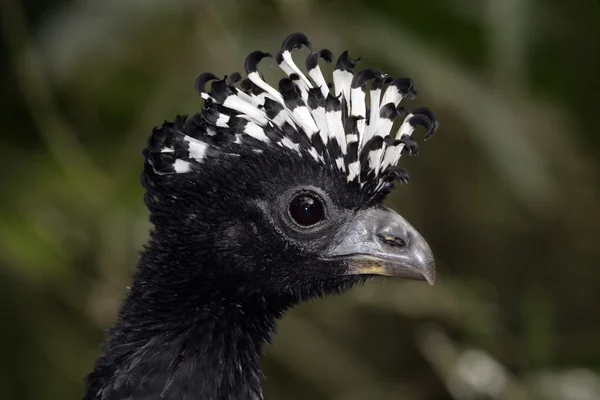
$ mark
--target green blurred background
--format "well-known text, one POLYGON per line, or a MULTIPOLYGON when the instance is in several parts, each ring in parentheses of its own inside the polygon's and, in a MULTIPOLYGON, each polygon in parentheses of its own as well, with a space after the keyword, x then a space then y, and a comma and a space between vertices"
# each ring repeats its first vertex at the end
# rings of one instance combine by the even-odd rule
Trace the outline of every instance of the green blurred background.
MULTIPOLYGON (((305 304, 291 312, 281 323, 278 336, 263 356, 267 399, 457 399, 506 399, 583 400, 600 399, 600 202, 598 109, 600 88, 600 4, 593 0, 434 0, 425 2, 392 0, 305 1, 301 0, 242 1, 138 0, 5 0, 1 1, 0 79, 1 85, 0 304, 0 399, 79 399, 83 393, 82 380, 94 364, 105 329, 113 322, 149 228, 139 177, 143 161, 140 153, 153 126, 180 113, 195 114, 202 105, 192 86, 200 72, 228 73, 242 70, 246 54, 257 49, 275 52, 286 34, 303 30, 315 46, 362 57, 360 67, 379 67, 393 76, 413 76, 420 95, 410 106, 427 105, 436 111, 442 127, 432 141, 422 144, 420 158, 400 160, 412 176, 411 185, 401 187, 388 201, 427 237, 438 259, 438 280, 434 288, 417 282, 378 279, 341 296, 305 304)), ((274 70, 276 65, 265 61, 263 68, 274 70)))

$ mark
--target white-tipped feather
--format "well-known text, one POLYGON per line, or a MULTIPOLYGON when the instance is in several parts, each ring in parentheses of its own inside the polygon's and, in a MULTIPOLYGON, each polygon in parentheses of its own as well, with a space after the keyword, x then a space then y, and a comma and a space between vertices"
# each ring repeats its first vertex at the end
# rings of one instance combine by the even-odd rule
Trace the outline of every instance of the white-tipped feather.
POLYGON ((265 99, 268 98, 269 98, 273 100, 277 100, 265 92, 264 92, 257 95, 251 95, 251 97, 253 100, 253 104, 258 104, 255 106, 260 107, 264 106, 265 99))
POLYGON ((323 159, 318 153, 316 149, 312 148, 307 152, 317 161, 323 161, 323 159))
POLYGON ((348 71, 338 70, 334 70, 333 77, 335 93, 336 97, 342 94, 343 98, 346 99, 346 112, 350 113, 349 112, 350 102, 350 97, 351 83, 353 78, 353 74, 348 71))
POLYGON ((284 60, 282 60, 282 62, 277 65, 282 69, 284 73, 288 76, 292 75, 295 72, 288 63, 284 60))
POLYGON ((224 114, 219 114, 218 118, 215 124, 218 127, 228 127, 228 123, 230 119, 230 117, 224 114))
POLYGON ((348 172, 347 181, 351 181, 358 177, 360 173, 360 163, 358 161, 348 164, 348 172))
POLYGON ((410 120, 415 116, 412 114, 408 114, 399 128, 396 135, 396 139, 400 139, 401 137, 405 135, 409 135, 410 136, 414 132, 414 128, 415 127, 410 124, 410 120))
POLYGON ((283 146, 293 150, 300 154, 300 145, 291 141, 289 138, 285 137, 279 142, 279 143, 283 146))
POLYGON ((274 99, 282 104, 284 104, 283 98, 279 92, 274 88, 265 82, 260 76, 258 72, 252 72, 248 74, 248 79, 253 83, 271 95, 274 99))
POLYGON ((244 115, 248 116, 251 120, 263 126, 267 124, 268 120, 265 113, 261 110, 254 106, 250 103, 246 102, 236 95, 229 95, 225 100, 222 105, 239 112, 244 115))
POLYGON ((260 106, 264 104, 264 99, 263 97, 262 101, 257 97, 259 96, 249 95, 245 93, 241 90, 237 88, 236 89, 236 93, 239 98, 246 102, 251 104, 256 107, 260 106))
POLYGON ((342 111, 330 111, 326 113, 327 127, 331 135, 331 137, 336 139, 341 148, 342 154, 347 154, 347 149, 344 130, 342 119, 342 111))
POLYGON ((382 99, 380 104, 385 105, 389 103, 393 103, 397 106, 401 100, 402 96, 396 87, 392 85, 389 85, 385 91, 382 99))
POLYGON ((371 169, 377 174, 379 173, 381 166, 381 159, 384 151, 383 148, 377 150, 373 150, 369 152, 369 164, 371 169))
POLYGON ((336 166, 341 170, 344 172, 346 171, 346 167, 345 162, 343 158, 339 158, 337 159, 336 160, 336 166))
POLYGON ((300 126, 306 133, 310 137, 315 133, 319 131, 319 129, 309 110, 305 105, 300 107, 296 107, 292 112, 292 117, 296 124, 300 126))
MULTIPOLYGON (((335 69, 333 73, 333 92, 345 110, 327 111, 322 104, 313 109, 308 106, 309 88, 318 87, 321 95, 326 98, 330 95, 330 89, 319 65, 312 59, 306 62, 314 66, 304 74, 294 62, 290 50, 282 50, 279 66, 289 77, 293 75, 293 83, 298 89, 301 97, 288 99, 288 106, 280 92, 263 80, 250 57, 247 61, 248 79, 263 91, 258 94, 248 93, 230 84, 226 97, 220 97, 215 93, 209 94, 202 88, 198 88, 201 97, 207 101, 207 109, 214 102, 233 111, 230 116, 218 109, 212 109, 195 129, 193 137, 184 135, 183 130, 175 132, 188 146, 179 147, 163 137, 156 140, 163 140, 166 145, 157 151, 165 157, 161 163, 149 161, 158 174, 192 172, 194 162, 202 163, 209 148, 216 151, 222 142, 251 146, 256 142, 245 140, 243 135, 247 135, 269 146, 279 146, 301 155, 306 154, 319 163, 331 162, 328 168, 335 168, 345 174, 348 182, 358 181, 360 189, 367 186, 372 190, 379 190, 387 183, 381 174, 390 166, 397 163, 405 146, 402 142, 394 146, 387 146, 383 140, 371 140, 376 137, 386 138, 389 134, 398 140, 407 135, 412 135, 415 129, 411 122, 413 114, 407 116, 394 135, 390 134, 396 107, 403 100, 403 96, 395 85, 389 85, 365 92, 362 86, 351 88, 355 74, 349 70, 335 69), (346 136, 342 116, 356 118, 356 130, 346 136), (226 134, 231 136, 204 142, 201 137, 213 137, 226 134), (324 146, 317 146, 313 141, 317 133, 324 146), (368 145, 367 159, 365 163, 361 152, 368 145), (299 139, 297 135, 301 129, 309 139, 299 139), (265 109, 267 98, 282 105, 271 104, 265 109), (375 181, 368 186, 364 176, 375 181), (172 169, 164 169, 165 159, 167 167, 172 163, 172 169), (371 108, 367 112, 367 102, 371 108), (215 98, 224 99, 222 103, 215 98), (358 153, 348 154, 350 150, 358 153), (361 168, 369 169, 361 172, 361 168)), ((424 110, 419 123, 434 118, 424 110)), ((265 152, 263 148, 255 144, 257 153, 265 152)), ((430 129, 436 127, 436 122, 432 119, 430 129)), ((218 78, 207 74, 213 80, 218 78)))
POLYGON ((173 166, 176 173, 186 173, 190 171, 191 170, 190 163, 186 161, 180 159, 176 159, 173 166))
POLYGON ((202 161, 208 146, 207 144, 195 139, 188 136, 185 136, 184 140, 188 143, 188 148, 189 156, 197 161, 202 161))
POLYGON ((270 141, 264 132, 263 128, 259 126, 252 122, 248 122, 245 127, 243 132, 261 141, 266 142, 270 142, 270 141))
POLYGON ((288 118, 288 112, 285 110, 283 110, 278 113, 275 116, 271 121, 277 126, 281 128, 286 121, 287 116, 288 118))
POLYGON ((374 136, 378 136, 383 137, 389 134, 391 129, 392 129, 393 123, 394 122, 387 118, 381 118, 376 121, 376 125, 372 127, 372 131, 374 132, 374 136))
POLYGON ((319 66, 317 65, 312 69, 307 72, 309 72, 309 76, 312 78, 315 83, 316 87, 319 87, 325 99, 330 92, 325 79, 323 75, 319 66))
POLYGON ((312 116, 316 124, 319 128, 319 134, 324 144, 325 144, 329 141, 330 135, 326 117, 325 107, 317 107, 316 109, 311 111, 312 116))
POLYGON ((366 142, 375 135, 375 131, 374 127, 377 126, 378 120, 379 120, 380 106, 381 89, 377 89, 369 91, 370 101, 370 110, 369 123, 368 127, 365 131, 365 135, 364 142, 366 142))
MULTIPOLYGON (((286 50, 287 51, 283 51, 282 56, 284 63, 291 69, 292 73, 294 73, 298 74, 301 80, 305 83, 308 88, 312 88, 312 84, 311 83, 301 70, 295 64, 291 55, 291 52, 286 50)), ((286 72, 287 73, 288 72, 284 70, 284 72, 286 72)))
MULTIPOLYGON (((385 170, 388 166, 397 164, 401 156, 402 151, 405 146, 403 143, 401 143, 395 146, 388 146, 385 151, 383 159, 381 163, 381 169, 385 170)), ((409 114, 399 128, 395 136, 397 140, 401 139, 403 135, 411 136, 414 131, 414 127, 410 123, 410 119, 415 116, 413 114, 409 114)))
POLYGON ((351 88, 351 115, 355 116, 360 117, 357 121, 357 127, 359 139, 359 152, 364 144, 364 136, 366 120, 366 113, 365 92, 360 88, 351 88))

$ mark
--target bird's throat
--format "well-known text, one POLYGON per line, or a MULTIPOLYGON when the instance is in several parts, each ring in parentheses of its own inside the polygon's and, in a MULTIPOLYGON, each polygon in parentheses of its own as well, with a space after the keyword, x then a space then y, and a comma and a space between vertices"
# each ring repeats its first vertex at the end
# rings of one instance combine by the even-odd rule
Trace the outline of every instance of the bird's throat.
POLYGON ((186 299, 170 297, 168 292, 149 290, 148 283, 138 277, 122 307, 118 323, 111 329, 109 340, 105 343, 102 357, 98 361, 95 371, 88 378, 88 399, 117 398, 154 398, 162 393, 165 398, 262 399, 260 359, 262 345, 269 340, 275 328, 276 319, 285 311, 274 307, 263 298, 249 299, 234 299, 216 295, 186 299))

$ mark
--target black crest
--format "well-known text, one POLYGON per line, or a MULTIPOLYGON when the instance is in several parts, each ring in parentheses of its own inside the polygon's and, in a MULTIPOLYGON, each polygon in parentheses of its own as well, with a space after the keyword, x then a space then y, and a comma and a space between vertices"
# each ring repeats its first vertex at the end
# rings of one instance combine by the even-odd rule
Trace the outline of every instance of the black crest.
POLYGON ((238 72, 221 78, 211 73, 202 73, 195 82, 196 90, 205 101, 204 110, 189 121, 181 117, 173 123, 167 123, 153 132, 144 155, 156 174, 183 174, 202 169, 203 165, 225 155, 234 155, 246 150, 249 146, 259 153, 270 147, 283 152, 293 152, 311 162, 339 171, 349 184, 370 195, 389 191, 395 181, 407 182, 408 176, 404 169, 396 166, 403 152, 416 154, 417 144, 411 136, 418 125, 425 128, 427 138, 433 135, 438 126, 435 116, 429 109, 421 108, 408 111, 399 103, 415 98, 416 92, 412 80, 407 78, 393 79, 378 69, 365 69, 355 72, 357 61, 351 58, 346 50, 336 61, 332 84, 328 83, 319 66, 319 59, 331 64, 333 57, 329 50, 312 51, 308 38, 301 32, 286 37, 274 59, 287 76, 279 81, 277 89, 266 82, 258 71, 259 61, 272 55, 261 51, 253 51, 245 60, 246 79, 238 72), (305 64, 308 76, 293 62, 292 51, 303 47, 310 49, 305 64))

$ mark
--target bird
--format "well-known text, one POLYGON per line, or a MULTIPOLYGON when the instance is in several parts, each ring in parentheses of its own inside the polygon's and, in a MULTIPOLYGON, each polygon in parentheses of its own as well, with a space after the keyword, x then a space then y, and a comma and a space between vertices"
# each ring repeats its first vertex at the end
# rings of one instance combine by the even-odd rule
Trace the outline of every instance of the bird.
POLYGON ((373 67, 355 71, 358 60, 343 51, 333 66, 332 79, 327 80, 319 64, 333 64, 333 53, 326 49, 314 50, 305 33, 287 35, 276 55, 254 50, 245 60, 245 76, 236 72, 221 77, 203 72, 194 83, 203 104, 199 112, 191 117, 179 115, 154 129, 143 152, 144 162, 141 180, 152 227, 125 299, 92 371, 86 378, 86 400, 149 399, 263 399, 260 358, 263 346, 271 342, 279 319, 292 307, 305 300, 341 293, 378 275, 429 281, 432 285, 436 277, 433 253, 423 236, 399 214, 381 203, 397 184, 408 183, 408 172, 397 164, 402 154, 416 155, 419 148, 412 134, 418 127, 428 140, 438 128, 436 116, 427 108, 406 109, 403 104, 417 94, 411 78, 394 78, 373 67), (257 68, 267 58, 274 60, 283 73, 275 89, 257 68), (304 73, 294 61, 291 53, 308 50, 304 73))

